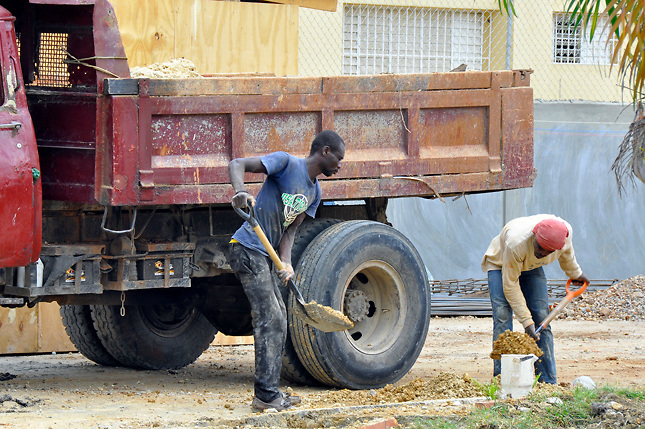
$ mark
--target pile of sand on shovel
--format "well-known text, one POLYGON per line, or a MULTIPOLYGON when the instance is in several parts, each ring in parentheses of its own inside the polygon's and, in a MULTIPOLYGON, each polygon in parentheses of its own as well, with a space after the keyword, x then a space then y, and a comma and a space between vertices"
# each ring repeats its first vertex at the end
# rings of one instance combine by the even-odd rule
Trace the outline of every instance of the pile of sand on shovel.
POLYGON ((501 359, 501 354, 519 354, 524 355, 533 354, 537 357, 541 357, 544 353, 537 345, 534 339, 524 332, 515 332, 507 330, 502 333, 494 343, 492 352, 490 354, 490 359, 501 359))
POLYGON ((305 323, 325 332, 332 332, 350 329, 354 326, 353 322, 344 314, 330 307, 317 303, 314 300, 304 304, 302 308, 296 305, 292 309, 295 315, 305 323))
POLYGON ((347 329, 353 327, 353 322, 344 314, 330 307, 319 304, 314 301, 310 301, 304 305, 308 315, 314 319, 331 323, 339 326, 343 326, 347 329))

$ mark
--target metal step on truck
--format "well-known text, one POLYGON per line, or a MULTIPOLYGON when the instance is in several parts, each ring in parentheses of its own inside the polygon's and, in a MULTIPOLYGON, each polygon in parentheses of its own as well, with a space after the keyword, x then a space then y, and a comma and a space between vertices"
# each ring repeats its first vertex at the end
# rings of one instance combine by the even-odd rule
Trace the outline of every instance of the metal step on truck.
MULTIPOLYGON (((385 212, 388 198, 409 197, 432 198, 526 187, 533 183, 533 100, 528 71, 498 71, 358 76, 302 77, 237 76, 178 79, 132 79, 114 10, 107 0, 0 0, 0 31, 2 82, 0 117, 0 304, 9 307, 32 306, 39 302, 59 302, 64 325, 74 345, 87 358, 102 365, 150 369, 181 368, 194 362, 212 341, 217 330, 227 335, 249 335, 252 331, 249 304, 227 261, 227 242, 242 222, 229 205, 234 193, 226 169, 231 158, 259 156, 278 150, 305 157, 314 136, 323 129, 334 129, 347 142, 347 154, 339 174, 322 180, 323 202, 315 218, 300 226, 293 251, 297 282, 305 298, 340 310, 354 322, 353 329, 325 334, 310 327, 289 313, 289 331, 282 374, 288 381, 358 389, 379 387, 399 380, 413 365, 424 344, 430 321, 430 294, 425 266, 410 240, 386 223, 385 212)), ((249 175, 246 179, 251 193, 258 192, 264 177, 249 175)))

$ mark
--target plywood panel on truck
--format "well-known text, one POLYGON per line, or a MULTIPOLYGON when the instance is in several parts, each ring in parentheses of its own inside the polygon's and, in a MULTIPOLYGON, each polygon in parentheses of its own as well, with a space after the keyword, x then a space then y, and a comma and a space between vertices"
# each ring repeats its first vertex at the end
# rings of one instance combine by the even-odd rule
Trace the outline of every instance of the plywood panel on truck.
POLYGON ((124 0, 111 0, 117 15, 120 31, 130 67, 147 65, 181 57, 191 60, 201 74, 241 73, 268 73, 278 75, 297 75, 298 31, 298 6, 293 5, 250 3, 201 0, 143 0, 135 2, 124 0))
POLYGON ((327 11, 334 12, 337 10, 337 0, 267 0, 273 3, 290 4, 296 5, 307 8, 327 11))
POLYGON ((74 347, 70 341, 64 329, 59 311, 59 306, 55 303, 40 303, 32 308, 25 307, 17 308, 0 308, 0 354, 19 354, 75 351, 74 347))
MULTIPOLYGON (((76 351, 68 336, 62 323, 58 303, 40 303, 32 308, 25 307, 17 308, 0 308, 0 355, 17 354, 27 354, 76 351)), ((228 336, 218 333, 212 345, 240 345, 253 344, 253 336, 228 336)))

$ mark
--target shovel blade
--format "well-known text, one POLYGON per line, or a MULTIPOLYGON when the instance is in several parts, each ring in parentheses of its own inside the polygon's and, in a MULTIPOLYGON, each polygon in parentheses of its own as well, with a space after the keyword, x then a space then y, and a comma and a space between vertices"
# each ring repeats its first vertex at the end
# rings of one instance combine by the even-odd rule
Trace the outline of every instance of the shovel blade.
POLYGON ((354 325, 350 319, 342 313, 330 307, 319 304, 314 301, 306 303, 298 288, 292 280, 288 280, 288 284, 295 297, 295 303, 292 310, 296 316, 300 318, 303 322, 324 332, 334 332, 346 330, 352 328, 354 325))
POLYGON ((300 319, 305 323, 324 332, 334 332, 346 330, 353 327, 353 323, 342 313, 327 306, 319 304, 314 301, 307 303, 296 298, 294 305, 291 309, 294 315, 300 319))
POLYGON ((308 317, 315 322, 311 325, 324 332, 332 332, 346 330, 353 327, 353 322, 342 313, 330 307, 319 304, 313 301, 304 304, 304 310, 308 317))

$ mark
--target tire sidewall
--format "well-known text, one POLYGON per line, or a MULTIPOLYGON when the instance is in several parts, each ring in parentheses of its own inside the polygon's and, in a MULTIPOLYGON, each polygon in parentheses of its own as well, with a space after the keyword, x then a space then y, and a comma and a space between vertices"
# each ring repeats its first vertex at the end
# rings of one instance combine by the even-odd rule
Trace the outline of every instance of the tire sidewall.
POLYGON ((357 267, 369 261, 380 261, 392 267, 400 278, 404 287, 402 303, 406 308, 402 327, 395 333, 398 337, 389 349, 376 353, 366 353, 354 347, 348 331, 323 334, 318 331, 312 336, 319 362, 325 367, 325 372, 342 386, 357 389, 379 387, 397 380, 407 373, 420 353, 426 338, 430 316, 430 306, 425 269, 420 257, 408 239, 391 227, 375 222, 363 221, 337 227, 317 239, 318 249, 323 249, 316 263, 316 273, 327 273, 312 279, 301 279, 303 293, 307 299, 336 308, 342 308, 346 288, 357 267))
POLYGON ((118 359, 128 366, 144 369, 176 369, 181 368, 195 361, 212 342, 216 331, 207 319, 195 309, 196 314, 179 330, 178 335, 170 336, 160 335, 149 327, 149 322, 145 321, 144 306, 129 306, 125 308, 125 316, 120 316, 120 306, 99 306, 99 311, 103 312, 103 318, 106 323, 99 326, 95 323, 98 333, 107 349, 118 359))

